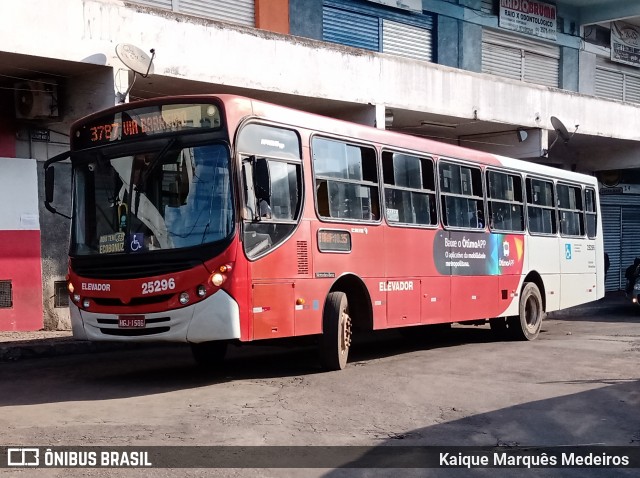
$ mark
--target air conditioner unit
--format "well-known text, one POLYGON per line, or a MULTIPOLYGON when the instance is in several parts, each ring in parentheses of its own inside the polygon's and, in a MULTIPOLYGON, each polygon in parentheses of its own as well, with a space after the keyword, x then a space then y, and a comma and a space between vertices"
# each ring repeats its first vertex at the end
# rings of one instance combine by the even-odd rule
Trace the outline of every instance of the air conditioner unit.
POLYGON ((45 80, 41 81, 23 81, 14 84, 15 116, 18 119, 44 119, 58 117, 58 101, 57 86, 54 81, 45 80))

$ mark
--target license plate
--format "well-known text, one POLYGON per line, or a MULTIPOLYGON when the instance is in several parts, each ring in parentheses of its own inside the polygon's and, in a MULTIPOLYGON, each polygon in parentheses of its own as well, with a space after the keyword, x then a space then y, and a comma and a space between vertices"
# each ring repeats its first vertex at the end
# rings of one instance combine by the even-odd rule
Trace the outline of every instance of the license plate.
POLYGON ((146 324, 145 325, 145 320, 144 316, 118 316, 118 328, 144 328, 146 324))

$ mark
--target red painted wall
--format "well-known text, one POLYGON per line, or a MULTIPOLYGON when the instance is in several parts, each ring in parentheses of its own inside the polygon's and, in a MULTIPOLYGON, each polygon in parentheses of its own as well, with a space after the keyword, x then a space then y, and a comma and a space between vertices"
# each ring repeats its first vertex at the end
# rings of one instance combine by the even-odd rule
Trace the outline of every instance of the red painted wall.
POLYGON ((278 33, 289 34, 289 0, 255 0, 255 19, 256 27, 260 29, 271 31, 278 33))
POLYGON ((12 308, 0 308, 0 331, 22 331, 39 330, 43 328, 42 284, 40 230, 5 230, 0 232, 0 281, 12 280, 13 304, 12 308))
POLYGON ((16 138, 14 128, 10 124, 0 121, 0 157, 7 157, 11 158, 15 157, 16 153, 16 138))

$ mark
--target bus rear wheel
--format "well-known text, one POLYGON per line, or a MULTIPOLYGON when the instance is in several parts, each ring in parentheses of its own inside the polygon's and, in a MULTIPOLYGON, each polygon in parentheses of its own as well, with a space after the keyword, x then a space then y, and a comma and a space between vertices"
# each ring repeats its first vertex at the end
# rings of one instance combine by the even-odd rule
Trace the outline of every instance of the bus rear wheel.
POLYGON ((524 286, 520 298, 519 315, 508 318, 509 329, 515 339, 522 340, 534 340, 539 334, 544 316, 545 316, 541 294, 536 284, 532 282, 527 282, 524 286))
POLYGON ((219 367, 222 363, 226 354, 227 348, 227 342, 223 341, 208 341, 210 342, 192 343, 190 345, 193 357, 198 365, 204 368, 208 368, 219 367))
POLYGON ((349 315, 347 296, 344 292, 335 291, 328 294, 325 304, 323 315, 323 332, 319 340, 319 345, 320 361, 323 369, 328 370, 340 370, 344 369, 347 363, 349 351, 351 343, 351 319, 349 315))

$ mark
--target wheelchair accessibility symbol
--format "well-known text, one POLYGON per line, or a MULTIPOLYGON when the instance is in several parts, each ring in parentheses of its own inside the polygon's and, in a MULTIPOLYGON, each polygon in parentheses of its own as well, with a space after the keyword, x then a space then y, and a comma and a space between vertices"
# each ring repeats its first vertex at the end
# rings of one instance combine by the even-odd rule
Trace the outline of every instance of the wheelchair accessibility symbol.
POLYGON ((565 244, 565 257, 567 260, 571 260, 572 258, 572 251, 571 244, 565 244))
POLYGON ((131 234, 129 238, 130 239, 129 244, 129 250, 132 252, 137 252, 143 250, 144 246, 144 234, 142 233, 134 233, 136 234, 131 234))

